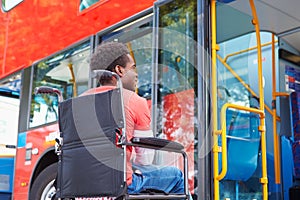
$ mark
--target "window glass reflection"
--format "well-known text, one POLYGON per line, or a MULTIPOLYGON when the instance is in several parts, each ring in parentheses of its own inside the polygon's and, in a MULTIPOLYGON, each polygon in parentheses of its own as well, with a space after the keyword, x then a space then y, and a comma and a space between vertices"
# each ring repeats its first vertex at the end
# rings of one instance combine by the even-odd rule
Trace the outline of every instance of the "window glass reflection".
POLYGON ((3 11, 7 12, 8 11, 15 7, 16 6, 24 0, 2 0, 2 7, 3 11))
MULTIPOLYGON (((87 90, 88 86, 89 66, 88 61, 90 54, 90 48, 89 41, 85 43, 70 49, 55 56, 49 58, 38 63, 34 67, 32 92, 35 88, 41 86, 47 86, 59 89, 62 93, 64 99, 68 99, 79 95, 87 90)), ((33 127, 52 122, 56 121, 58 118, 58 99, 56 95, 52 95, 48 94, 42 95, 41 94, 35 95, 33 91, 32 95, 30 113, 30 121, 29 123, 30 127, 33 127)))
MULTIPOLYGON (((197 107, 195 103, 197 93, 197 65, 196 32, 197 14, 196 16, 197 2, 190 0, 175 0, 159 7, 158 26, 158 32, 159 36, 157 53, 158 55, 157 75, 158 83, 157 95, 156 114, 155 118, 156 122, 156 136, 179 142, 184 146, 189 159, 189 173, 194 175, 196 167, 194 158, 197 158, 197 149, 193 146, 198 143, 195 132, 197 131, 197 122, 194 120, 197 115, 197 107)), ((161 164, 167 164, 174 165, 182 169, 183 167, 174 154, 166 152, 161 157, 161 164)), ((190 190, 193 195, 194 192, 197 174, 196 176, 191 175, 188 181, 190 190)))
POLYGON ((102 1, 100 0, 80 0, 79 11, 83 11, 83 10, 88 8, 95 4, 96 3, 102 1))

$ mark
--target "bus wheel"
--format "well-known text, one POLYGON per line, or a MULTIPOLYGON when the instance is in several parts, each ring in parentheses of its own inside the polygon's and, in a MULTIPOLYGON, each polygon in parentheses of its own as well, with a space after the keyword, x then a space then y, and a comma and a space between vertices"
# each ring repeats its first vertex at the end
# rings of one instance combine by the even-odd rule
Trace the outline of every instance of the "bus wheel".
POLYGON ((56 190, 53 184, 57 174, 57 163, 53 163, 55 164, 52 164, 43 170, 38 176, 34 182, 31 189, 30 194, 30 200, 51 200, 52 196, 55 195, 56 190))

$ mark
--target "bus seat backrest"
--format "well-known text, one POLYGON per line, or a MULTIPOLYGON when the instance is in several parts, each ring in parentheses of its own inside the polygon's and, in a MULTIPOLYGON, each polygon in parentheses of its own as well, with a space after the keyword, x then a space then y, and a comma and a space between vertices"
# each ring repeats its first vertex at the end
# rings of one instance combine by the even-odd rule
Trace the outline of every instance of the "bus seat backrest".
POLYGON ((258 130, 259 122, 259 115, 255 114, 232 110, 228 109, 226 115, 227 113, 227 145, 228 169, 226 174, 225 179, 230 180, 240 180, 244 181, 249 179, 254 173, 257 167, 258 163, 258 158, 260 142, 260 135, 258 130))
POLYGON ((281 120, 280 125, 280 133, 281 137, 283 135, 287 137, 291 137, 292 135, 292 119, 291 112, 292 108, 291 103, 291 97, 281 97, 280 100, 280 118, 285 120, 281 120))
POLYGON ((294 165, 294 172, 295 178, 300 179, 300 93, 294 92, 293 91, 290 95, 291 105, 292 114, 291 115, 292 120, 293 140, 292 148, 294 165))
POLYGON ((293 135, 293 140, 296 141, 300 140, 300 93, 294 92, 293 91, 290 95, 291 103, 291 108, 292 112, 291 117, 292 117, 293 135))
POLYGON ((281 167, 283 180, 282 179, 283 189, 284 191, 288 191, 291 186, 292 188, 293 182, 293 170, 294 166, 292 148, 292 144, 290 138, 291 137, 282 136, 280 137, 281 147, 281 158, 282 162, 281 167))

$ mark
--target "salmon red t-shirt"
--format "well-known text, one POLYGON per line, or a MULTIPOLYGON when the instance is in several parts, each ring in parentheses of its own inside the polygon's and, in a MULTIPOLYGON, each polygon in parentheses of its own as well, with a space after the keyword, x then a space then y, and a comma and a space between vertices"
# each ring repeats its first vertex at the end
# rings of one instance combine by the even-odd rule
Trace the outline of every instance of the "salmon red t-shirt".
MULTIPOLYGON (((150 112, 146 99, 139 96, 136 93, 126 89, 122 89, 123 94, 124 108, 126 120, 126 132, 127 140, 130 141, 134 135, 134 131, 136 130, 141 131, 146 131, 150 130, 151 119, 150 112)), ((131 160, 130 162, 132 152, 132 148, 131 146, 127 146, 127 174, 126 172, 127 180, 127 184, 130 185, 132 181, 132 172, 133 174, 131 160)), ((93 88, 82 94, 85 95, 100 93, 117 88, 114 86, 100 86, 102 87, 93 88)))

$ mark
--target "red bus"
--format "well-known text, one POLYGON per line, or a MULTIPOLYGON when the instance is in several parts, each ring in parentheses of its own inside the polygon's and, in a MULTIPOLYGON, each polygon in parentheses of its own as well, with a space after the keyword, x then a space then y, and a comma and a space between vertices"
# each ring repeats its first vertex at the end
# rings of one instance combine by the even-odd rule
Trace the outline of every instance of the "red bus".
MULTIPOLYGON (((76 97, 88 89, 96 86, 89 72, 89 58, 95 47, 104 41, 117 41, 125 43, 129 48, 136 62, 139 79, 137 93, 148 99, 152 117, 152 128, 156 137, 168 138, 182 143, 189 156, 189 189, 195 199, 293 199, 300 192, 297 188, 300 177, 299 172, 299 145, 297 97, 300 81, 300 46, 299 41, 300 14, 297 10, 300 3, 290 0, 283 2, 264 1, 196 0, 129 1, 111 0, 43 1, 3 0, 0 18, 0 49, 4 52, 0 56, 0 98, 5 98, 5 102, 0 99, 0 198, 20 200, 27 199, 50 199, 55 192, 53 183, 56 173, 57 158, 54 146, 58 134, 57 119, 58 99, 54 96, 34 95, 34 88, 38 86, 50 86, 61 90, 65 99, 76 97), (10 115, 6 108, 7 102, 14 105, 14 115, 10 115), (10 134, 12 141, 4 140, 4 134, 10 134), (13 152, 9 154, 2 153, 8 149, 13 152)), ((157 153, 154 164, 166 164, 181 167, 176 155, 157 153)))

